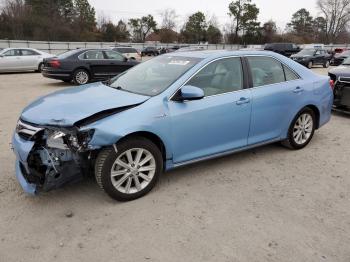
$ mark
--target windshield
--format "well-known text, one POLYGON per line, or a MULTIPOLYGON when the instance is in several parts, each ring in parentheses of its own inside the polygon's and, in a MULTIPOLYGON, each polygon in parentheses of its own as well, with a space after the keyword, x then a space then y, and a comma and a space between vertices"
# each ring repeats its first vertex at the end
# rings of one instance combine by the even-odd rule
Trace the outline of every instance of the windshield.
POLYGON ((159 94, 165 90, 187 71, 202 60, 200 58, 173 56, 160 56, 140 64, 134 67, 122 74, 112 79, 109 84, 111 87, 124 90, 130 92, 150 96, 154 96, 159 94))
POLYGON ((350 65, 350 57, 348 57, 348 58, 344 60, 342 64, 345 65, 350 65))
POLYGON ((305 49, 301 50, 298 54, 299 55, 305 55, 303 56, 310 55, 310 56, 314 55, 315 51, 314 49, 305 49))

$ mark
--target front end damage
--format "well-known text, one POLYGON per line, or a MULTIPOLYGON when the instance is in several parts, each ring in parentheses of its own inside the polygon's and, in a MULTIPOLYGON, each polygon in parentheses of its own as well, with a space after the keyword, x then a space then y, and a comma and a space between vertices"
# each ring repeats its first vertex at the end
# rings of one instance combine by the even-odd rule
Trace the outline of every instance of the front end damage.
POLYGON ((336 111, 340 111, 350 113, 350 77, 338 77, 338 79, 330 74, 331 78, 333 79, 335 83, 334 90, 334 104, 333 109, 336 111))
POLYGON ((69 127, 39 126, 19 120, 13 138, 12 144, 17 157, 16 164, 16 176, 24 190, 28 193, 33 194, 42 191, 49 191, 60 187, 68 183, 81 180, 85 174, 89 172, 91 166, 93 155, 93 151, 88 144, 93 135, 94 130, 80 131, 77 126, 69 127))

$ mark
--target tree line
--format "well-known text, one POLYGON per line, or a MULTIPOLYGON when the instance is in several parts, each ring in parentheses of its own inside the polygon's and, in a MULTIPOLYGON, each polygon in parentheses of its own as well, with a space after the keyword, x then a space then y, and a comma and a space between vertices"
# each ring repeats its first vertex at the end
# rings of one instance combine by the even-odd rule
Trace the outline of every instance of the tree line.
POLYGON ((271 20, 261 24, 258 20, 260 9, 250 0, 235 0, 228 5, 227 14, 230 19, 230 23, 220 26, 215 16, 207 17, 203 12, 199 11, 189 16, 183 25, 179 26, 178 17, 174 9, 163 10, 160 14, 162 19, 159 26, 152 14, 127 20, 120 20, 115 24, 109 19, 102 17, 97 21, 95 10, 87 0, 6 0, 0 8, 0 39, 42 40, 55 41, 74 41, 145 42, 151 34, 156 35, 156 40, 165 43, 204 43, 217 44, 221 43, 234 44, 261 44, 271 42, 288 41, 298 43, 320 42, 325 43, 344 43, 350 40, 349 28, 350 22, 350 0, 317 0, 317 7, 321 15, 313 18, 309 11, 304 8, 300 9, 294 14, 284 30, 278 30, 275 21, 271 20))

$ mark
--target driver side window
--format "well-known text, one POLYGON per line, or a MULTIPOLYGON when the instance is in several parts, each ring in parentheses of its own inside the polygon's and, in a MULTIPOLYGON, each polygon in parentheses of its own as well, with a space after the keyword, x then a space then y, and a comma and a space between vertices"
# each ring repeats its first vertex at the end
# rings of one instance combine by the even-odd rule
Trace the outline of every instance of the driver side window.
POLYGON ((191 79, 186 85, 190 85, 203 89, 205 97, 236 91, 243 89, 243 77, 241 59, 237 57, 232 58, 226 58, 215 61, 206 66, 191 79))
POLYGON ((20 50, 16 49, 11 49, 13 50, 10 50, 4 53, 4 56, 21 56, 21 54, 20 50))

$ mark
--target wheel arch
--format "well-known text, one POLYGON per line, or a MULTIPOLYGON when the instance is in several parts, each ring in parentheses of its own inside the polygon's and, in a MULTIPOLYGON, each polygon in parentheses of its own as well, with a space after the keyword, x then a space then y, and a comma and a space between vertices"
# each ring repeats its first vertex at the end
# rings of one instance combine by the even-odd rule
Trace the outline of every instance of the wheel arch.
POLYGON ((133 137, 142 137, 147 139, 154 143, 159 149, 162 155, 164 163, 167 159, 167 149, 165 144, 161 138, 157 135, 151 132, 147 131, 137 131, 128 134, 124 136, 117 141, 117 143, 127 139, 129 139, 133 137))
POLYGON ((314 112, 316 120, 316 129, 320 128, 319 127, 320 121, 320 112, 317 106, 313 105, 314 104, 310 104, 306 106, 303 109, 298 112, 298 113, 302 111, 307 108, 309 108, 314 112))
POLYGON ((87 72, 89 75, 91 79, 92 75, 91 71, 88 67, 84 66, 79 66, 77 67, 72 70, 72 74, 71 74, 73 78, 75 72, 78 70, 84 69, 83 70, 87 71, 87 72))

